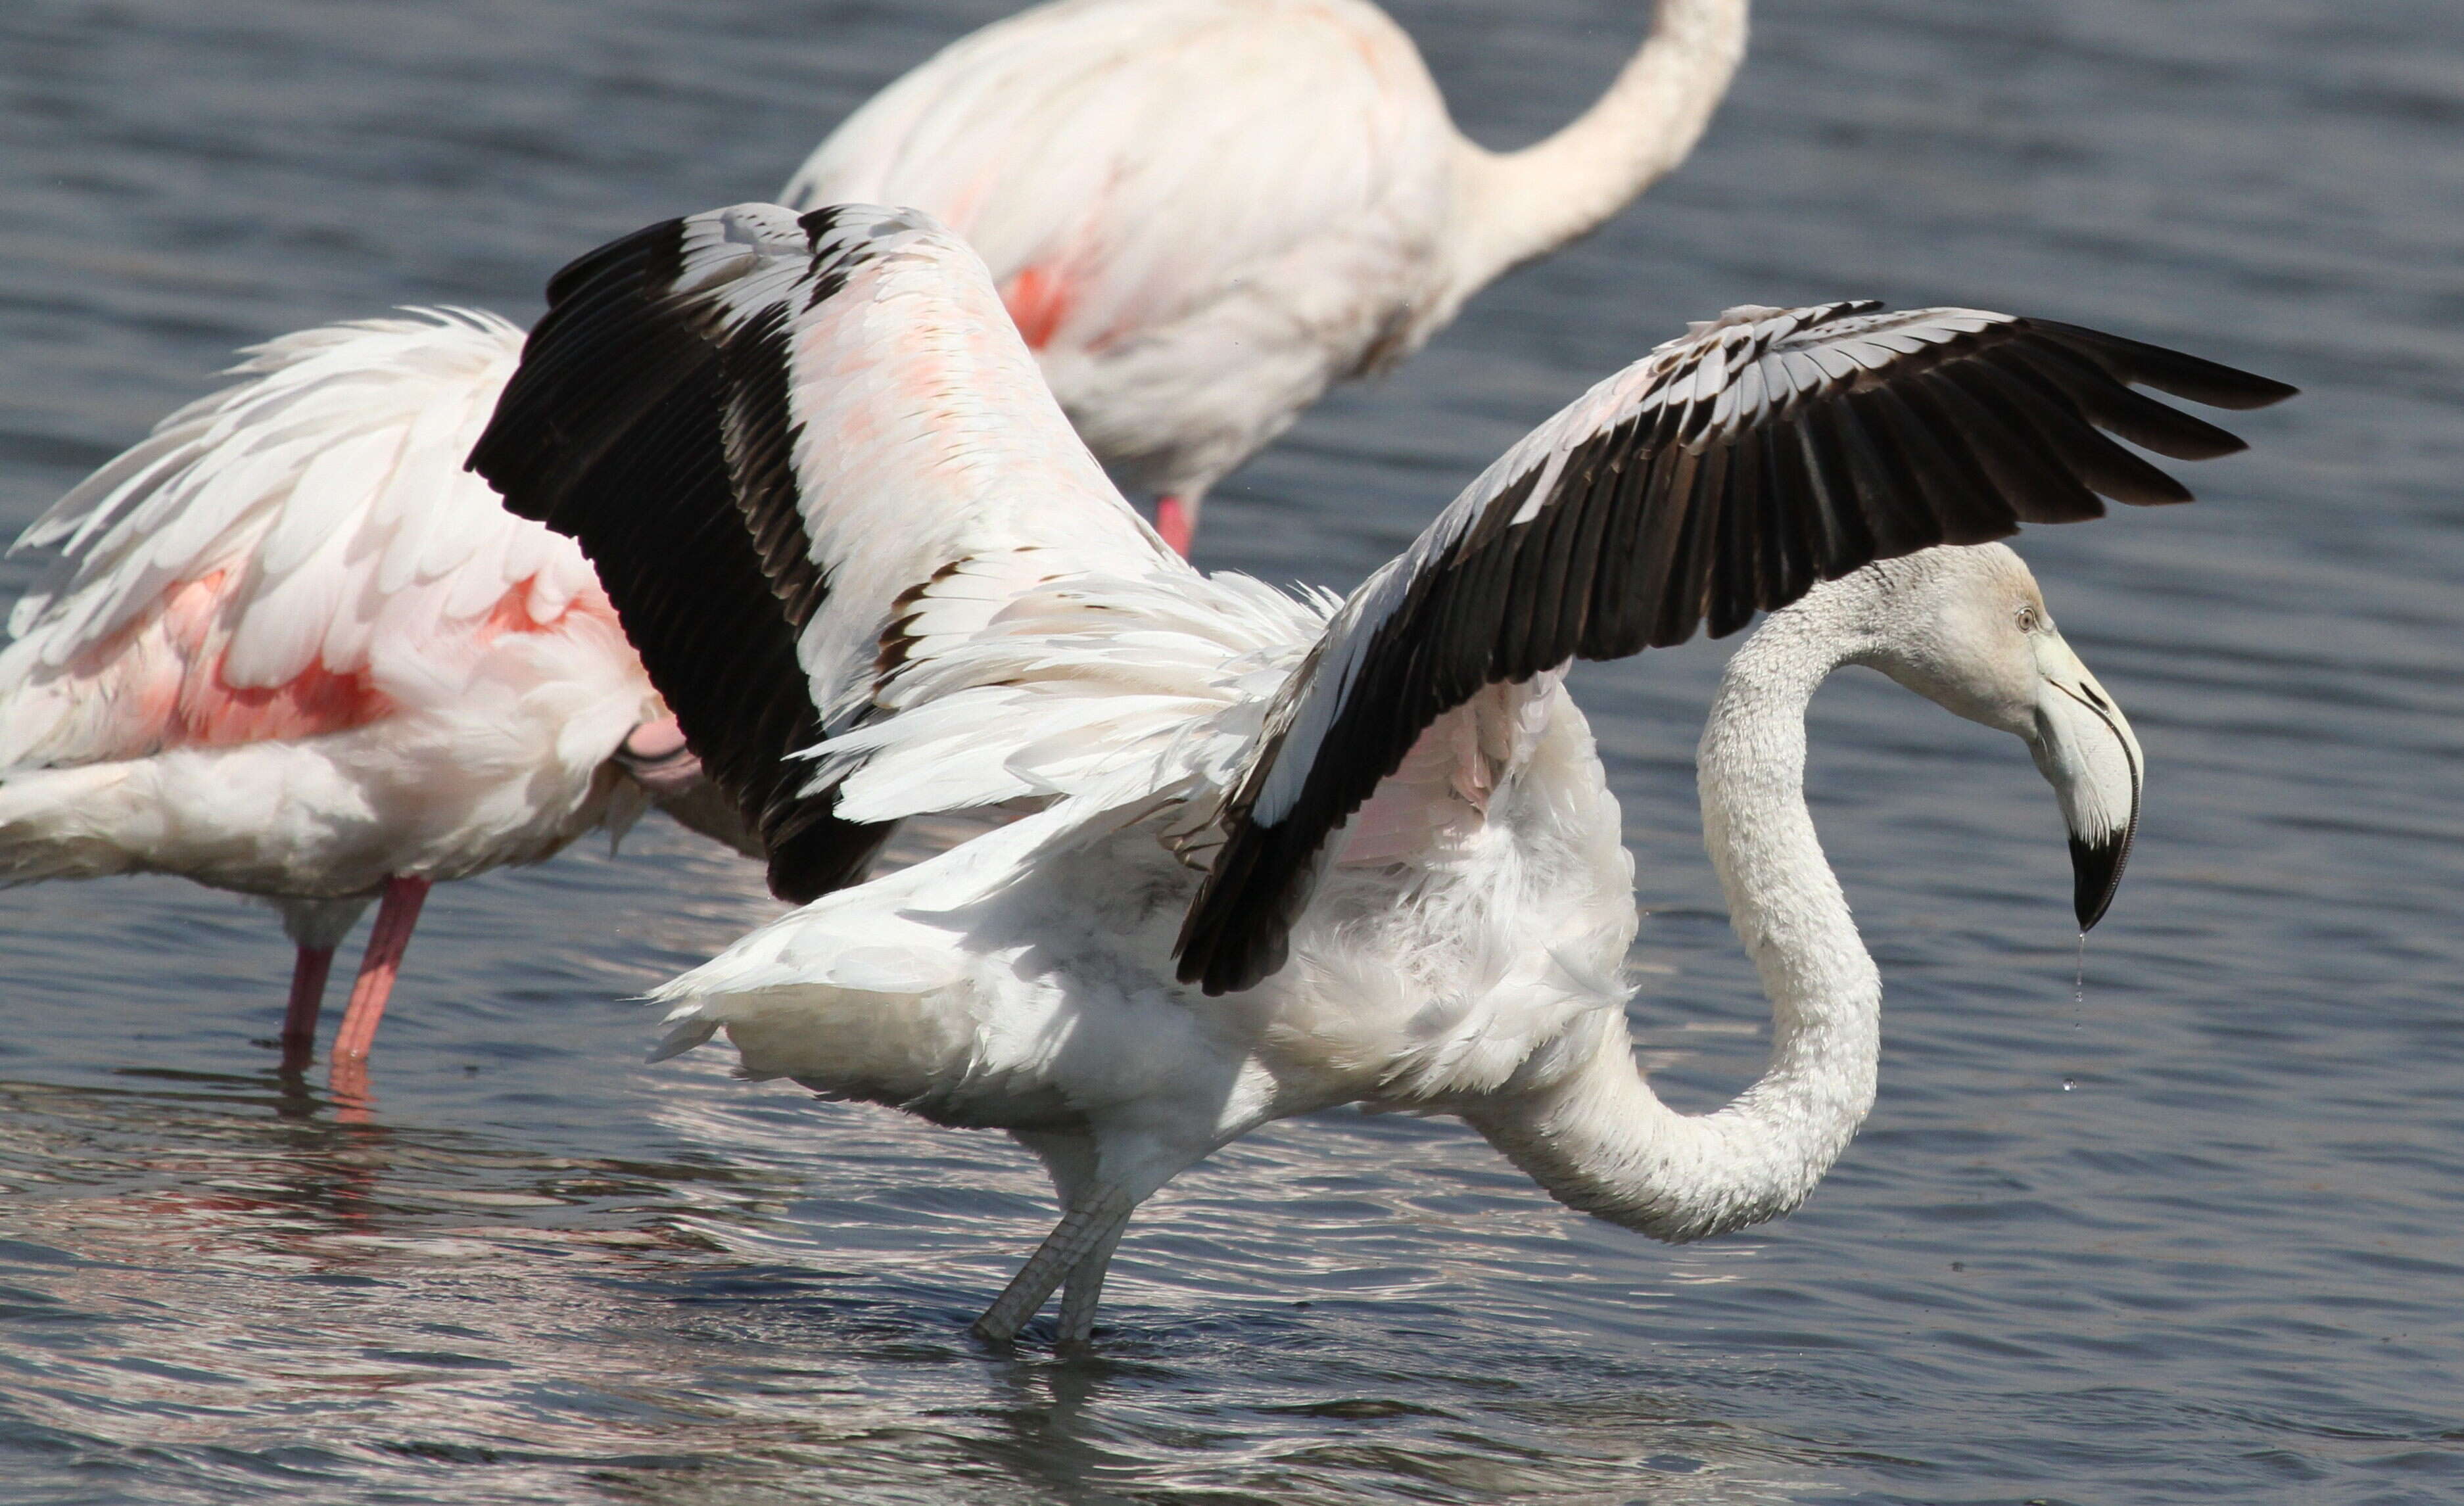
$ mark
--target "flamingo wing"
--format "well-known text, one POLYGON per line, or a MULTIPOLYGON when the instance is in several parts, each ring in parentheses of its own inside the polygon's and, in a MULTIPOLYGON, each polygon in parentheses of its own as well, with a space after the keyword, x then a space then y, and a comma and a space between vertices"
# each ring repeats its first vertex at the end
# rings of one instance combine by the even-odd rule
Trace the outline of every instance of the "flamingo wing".
POLYGON ((253 348, 232 384, 183 408, 61 499, 15 545, 53 553, 49 570, 16 605, 0 663, 0 769, 66 766, 142 756, 174 747, 229 744, 340 731, 376 719, 424 684, 450 684, 456 657, 496 632, 544 626, 597 594, 589 565, 571 542, 505 513, 488 488, 458 464, 516 365, 520 332, 490 314, 411 310, 410 316, 321 326, 253 348))
POLYGON ((1307 903, 1325 842, 1404 761, 1427 729, 1489 685, 1521 681, 1576 658, 1610 659, 1687 640, 1705 621, 1717 636, 1864 564, 1939 544, 1994 540, 2027 522, 2063 522, 2101 515, 2100 494, 2136 505, 2190 500, 2178 482, 2100 432, 2181 459, 2209 458, 2243 447, 2233 435, 2133 390, 2134 383, 2214 406, 2253 408, 2293 394, 2285 385, 2179 353, 2062 324, 1959 308, 1886 313, 1871 302, 1730 310, 1603 382, 1507 451, 1400 556, 1353 592, 1279 696, 1220 813, 1222 845, 1179 937, 1180 977, 1216 993, 1244 989, 1283 965, 1286 932, 1307 903))
POLYGON ((1397 256, 1433 250, 1391 243, 1439 223, 1455 138, 1434 85, 1411 42, 1380 11, 1353 0, 1068 0, 1029 10, 962 38, 871 98, 825 140, 781 192, 799 208, 851 200, 916 206, 943 220, 979 251, 1031 347, 1100 351, 1169 323, 1263 278, 1288 284, 1294 316, 1312 323, 1335 318, 1329 307, 1386 283, 1397 256), (1279 264, 1312 246, 1307 268, 1279 264))
MULTIPOLYGON (((766 840, 774 891, 804 901, 854 879, 898 816, 969 802, 963 796, 874 798, 860 815, 842 810, 837 783, 849 770, 803 756, 950 687, 949 657, 1031 593, 1067 617, 1105 607, 1071 594, 1076 579, 1197 578, 1123 501, 1061 414, 972 250, 926 215, 852 204, 804 214, 756 203, 663 222, 582 257, 550 282, 549 308, 470 464, 500 489, 513 510, 575 536, 597 564, 627 632, 702 759, 766 840)), ((1036 732, 981 721, 963 739, 1000 754, 1036 732)), ((1007 676, 1032 682, 1040 670, 1014 663, 1007 676)))

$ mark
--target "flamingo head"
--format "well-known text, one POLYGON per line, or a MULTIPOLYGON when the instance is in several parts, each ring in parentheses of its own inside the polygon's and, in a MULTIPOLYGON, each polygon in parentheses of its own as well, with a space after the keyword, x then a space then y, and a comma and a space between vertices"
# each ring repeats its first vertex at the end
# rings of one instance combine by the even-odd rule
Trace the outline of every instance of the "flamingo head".
POLYGON ((1936 548, 1867 569, 1882 577, 1870 649, 1856 658, 1964 718, 2013 733, 2027 744, 2041 774, 2054 787, 2068 827, 2075 880, 2075 910, 2082 931, 2096 925, 2111 904, 2136 832, 2144 784, 2144 755, 2127 719, 2057 630, 2034 578, 2017 555, 2001 544, 1936 548))

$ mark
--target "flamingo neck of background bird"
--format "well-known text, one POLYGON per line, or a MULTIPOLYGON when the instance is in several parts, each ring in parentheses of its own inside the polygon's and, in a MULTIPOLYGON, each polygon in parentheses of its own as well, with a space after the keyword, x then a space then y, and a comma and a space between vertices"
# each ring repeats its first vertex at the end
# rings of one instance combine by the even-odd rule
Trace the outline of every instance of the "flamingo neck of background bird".
POLYGON ((1699 778, 1706 841, 1738 931, 1773 1004, 1773 1038, 1765 1074, 1731 1102, 1709 1116, 1682 1115, 1661 1102, 1642 1077, 1622 1015, 1600 1013, 1588 1039, 1572 1042, 1569 1068, 1512 1105, 1469 1116, 1489 1139, 1563 1203, 1667 1240, 1683 1241, 1759 1223, 1797 1207, 1844 1148, 1874 1102, 1879 1047, 1881 980, 1822 852, 1804 797, 1805 708, 1830 671, 1860 652, 1864 636, 1837 610, 1799 611, 1776 616, 1729 664, 1699 750, 1699 778))
POLYGON ((1585 114, 1552 136, 1518 152, 1495 153, 1464 142, 1464 203, 1459 238, 1457 287, 1463 296, 1521 262, 1552 250, 1596 228, 1689 154, 1719 105, 1745 53, 1749 0, 1659 0, 1650 34, 1602 97, 1585 114))

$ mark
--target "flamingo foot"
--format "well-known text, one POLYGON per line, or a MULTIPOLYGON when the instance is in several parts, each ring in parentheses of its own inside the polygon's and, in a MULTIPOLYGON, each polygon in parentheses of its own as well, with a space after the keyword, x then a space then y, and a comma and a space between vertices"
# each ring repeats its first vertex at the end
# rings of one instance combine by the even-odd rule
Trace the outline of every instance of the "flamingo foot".
POLYGON ((332 1050, 338 1072, 345 1063, 356 1066, 364 1063, 419 913, 432 882, 422 878, 395 877, 387 880, 368 946, 332 1050))
POLYGON ((673 798, 689 793, 702 779, 702 765, 691 751, 677 718, 671 716, 638 725, 630 731, 613 755, 618 765, 654 797, 673 798))
POLYGON ((334 954, 334 949, 303 946, 297 948, 294 973, 281 1034, 281 1072, 288 1074, 302 1072, 313 1059, 317 1026, 334 954))
POLYGON ((1155 528, 1158 534, 1174 551, 1186 558, 1190 553, 1196 522, 1195 510, 1189 507, 1177 495, 1166 495, 1159 498, 1156 505, 1155 528))

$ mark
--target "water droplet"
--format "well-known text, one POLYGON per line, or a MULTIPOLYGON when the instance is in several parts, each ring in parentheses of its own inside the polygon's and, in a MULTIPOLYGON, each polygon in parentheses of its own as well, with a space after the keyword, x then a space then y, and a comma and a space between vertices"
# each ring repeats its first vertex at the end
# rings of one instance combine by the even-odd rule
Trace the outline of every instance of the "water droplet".
POLYGON ((2061 1090, 2066 1093, 2073 1091, 2076 1085, 2076 1080, 2066 1075, 2061 1080, 2061 1090))

